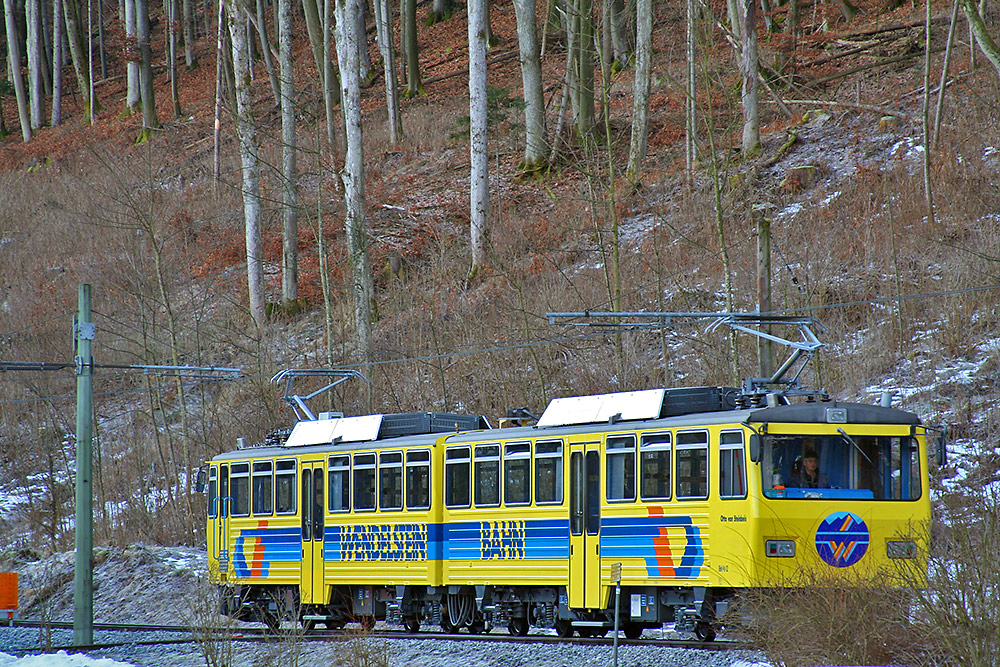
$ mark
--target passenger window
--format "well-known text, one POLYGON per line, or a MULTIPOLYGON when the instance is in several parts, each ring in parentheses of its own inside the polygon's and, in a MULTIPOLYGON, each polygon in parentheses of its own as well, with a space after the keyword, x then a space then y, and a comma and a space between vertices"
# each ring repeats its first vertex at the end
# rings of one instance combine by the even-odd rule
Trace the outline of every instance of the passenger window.
POLYGON ((218 494, 218 470, 217 466, 211 466, 209 471, 208 498, 208 514, 210 518, 216 518, 219 514, 219 510, 220 500, 218 494))
POLYGON ((345 455, 329 457, 328 479, 329 499, 329 511, 333 513, 350 511, 350 457, 345 455))
POLYGON ((617 502, 634 501, 636 497, 635 492, 635 459, 636 449, 634 436, 624 436, 608 437, 606 443, 607 486, 606 493, 608 502, 617 502))
POLYGON ((540 442, 536 444, 535 453, 535 496, 536 504, 552 504, 563 503, 563 447, 561 441, 554 442, 540 442))
POLYGON ((353 479, 354 511, 375 511, 376 493, 376 457, 374 453, 354 455, 354 474, 353 479))
POLYGON ((740 498, 746 498, 746 475, 744 451, 744 436, 742 431, 724 432, 720 434, 720 497, 729 499, 740 498))
POLYGON ((658 501, 669 500, 671 496, 671 433, 661 433, 642 436, 640 448, 641 484, 640 494, 643 501, 658 501))
POLYGON ((475 498, 475 504, 479 507, 498 506, 500 502, 500 444, 477 445, 474 452, 475 498))
POLYGON ((471 451, 469 447, 459 447, 446 450, 445 473, 445 503, 448 508, 465 508, 470 506, 471 502, 470 485, 471 463, 471 451))
POLYGON ((294 514, 296 510, 296 460, 279 460, 276 464, 275 502, 277 514, 294 514))
POLYGON ((240 463, 231 465, 230 482, 232 501, 232 516, 248 516, 250 512, 249 496, 250 478, 250 468, 249 463, 240 463))
POLYGON ((706 499, 708 495, 708 433, 703 431, 695 432, 678 432, 676 439, 676 461, 677 469, 676 494, 678 499, 706 499))
POLYGON ((412 451, 406 453, 406 507, 411 510, 430 509, 430 453, 426 451, 412 451))
POLYGON ((259 461, 253 463, 252 486, 252 510, 254 515, 265 515, 270 516, 273 512, 273 463, 269 461, 259 461))
POLYGON ((507 444, 504 449, 504 504, 509 505, 527 505, 531 503, 531 448, 529 443, 507 444))
POLYGON ((398 452, 384 453, 379 455, 379 490, 379 509, 387 511, 401 510, 403 501, 402 474, 403 470, 402 461, 402 453, 398 452))

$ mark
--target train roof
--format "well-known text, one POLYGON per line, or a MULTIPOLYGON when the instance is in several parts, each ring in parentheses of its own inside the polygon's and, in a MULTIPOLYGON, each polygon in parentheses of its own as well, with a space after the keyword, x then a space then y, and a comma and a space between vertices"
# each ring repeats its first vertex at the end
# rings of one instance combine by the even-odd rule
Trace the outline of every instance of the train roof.
POLYGON ((449 444, 475 443, 490 440, 529 439, 636 430, 646 431, 671 428, 692 428, 716 425, 751 423, 798 423, 918 425, 922 422, 916 414, 898 409, 858 403, 819 401, 771 406, 745 407, 738 398, 738 390, 725 387, 697 387, 678 389, 661 389, 553 399, 535 425, 492 429, 484 417, 449 413, 402 413, 299 421, 284 443, 236 450, 216 456, 213 460, 271 457, 358 449, 432 446, 443 439, 449 444))

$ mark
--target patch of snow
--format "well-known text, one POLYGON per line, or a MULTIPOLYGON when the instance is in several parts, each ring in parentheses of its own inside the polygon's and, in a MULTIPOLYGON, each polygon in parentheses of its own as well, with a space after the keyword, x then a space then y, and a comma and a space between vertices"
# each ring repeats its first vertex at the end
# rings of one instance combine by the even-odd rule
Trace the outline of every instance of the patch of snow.
POLYGON ((131 663, 120 662, 106 658, 95 659, 82 654, 70 654, 62 649, 56 653, 52 654, 29 656, 19 658, 5 653, 0 653, 0 667, 128 667, 132 667, 131 663))

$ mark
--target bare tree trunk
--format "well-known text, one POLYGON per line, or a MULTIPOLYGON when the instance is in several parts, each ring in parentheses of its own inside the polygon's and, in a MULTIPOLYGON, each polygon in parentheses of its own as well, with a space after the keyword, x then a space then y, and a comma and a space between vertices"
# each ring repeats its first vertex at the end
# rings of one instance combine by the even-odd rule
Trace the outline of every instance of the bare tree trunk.
POLYGON ((591 0, 568 0, 567 9, 569 16, 568 36, 569 44, 567 54, 572 70, 572 88, 571 97, 575 127, 579 136, 584 137, 590 135, 594 127, 594 89, 593 85, 594 35, 593 6, 591 0))
POLYGON ((447 19, 451 16, 454 6, 453 0, 433 0, 433 5, 432 10, 425 22, 425 26, 430 26, 447 19))
POLYGON ((487 67, 486 54, 488 45, 485 22, 486 0, 468 0, 469 79, 470 103, 470 158, 471 162, 470 179, 470 235, 472 255, 471 275, 473 276, 485 266, 489 224, 488 144, 487 125, 487 67))
POLYGON ((544 168, 546 160, 545 117, 541 64, 536 25, 536 0, 514 0, 515 7, 525 109, 525 138, 526 142, 523 162, 520 166, 521 170, 527 173, 537 172, 544 168))
POLYGON ((180 117, 181 115, 177 77, 177 56, 176 52, 177 36, 176 24, 177 12, 177 0, 166 0, 168 8, 168 35, 167 56, 169 61, 168 66, 171 90, 171 98, 173 109, 174 118, 180 117))
POLYGON ((936 150, 938 141, 943 112, 944 102, 953 44, 960 0, 954 0, 947 38, 945 52, 940 79, 934 119, 932 137, 929 150, 936 150))
POLYGON ((931 223, 935 222, 933 191, 931 178, 930 117, 930 98, 931 94, 930 87, 931 78, 930 74, 931 62, 931 11, 930 0, 925 0, 925 47, 923 87, 922 128, 924 148, 923 155, 923 174, 927 220, 931 223))
POLYGON ((744 121, 742 143, 742 153, 745 158, 751 157, 760 150, 759 107, 759 99, 757 79, 758 54, 756 30, 756 0, 743 0, 743 8, 742 75, 742 104, 744 121))
POLYGON ((60 0, 53 0, 53 37, 52 48, 53 52, 52 65, 53 70, 52 79, 52 93, 51 124, 54 128, 62 123, 62 90, 63 44, 64 35, 63 30, 62 4, 60 0))
POLYGON ((376 19, 377 39, 383 61, 384 76, 390 138, 392 144, 398 143, 402 135, 402 129, 395 62, 395 48, 392 27, 392 7, 391 0, 373 0, 376 19))
POLYGON ((282 294, 286 307, 298 299, 297 269, 298 213, 296 151, 296 138, 292 41, 292 0, 278 0, 278 12, 279 60, 281 79, 282 157, 283 191, 283 233, 282 294))
POLYGON ((363 0, 359 0, 359 9, 356 19, 357 23, 356 30, 357 40, 359 55, 359 80, 366 85, 369 83, 372 77, 371 70, 371 58, 368 46, 366 26, 365 18, 366 4, 363 0))
POLYGON ((686 41, 686 66, 687 82, 685 134, 686 169, 690 177, 696 159, 697 119, 696 57, 695 50, 695 0, 687 0, 686 41))
MULTIPOLYGON (((622 69, 628 66, 628 62, 632 53, 628 33, 628 16, 623 0, 611 0, 607 7, 610 11, 610 25, 613 50, 613 61, 616 69, 622 69)), ((642 16, 637 16, 638 22, 643 20, 642 16)))
POLYGON ((148 139, 152 129, 158 128, 160 124, 156 110, 152 70, 152 58, 150 42, 150 27, 148 7, 148 0, 136 0, 137 35, 140 54, 140 92, 143 114, 143 139, 148 139))
POLYGON ((256 0, 256 18, 255 25, 261 45, 261 49, 276 105, 280 106, 281 101, 280 86, 273 60, 271 45, 266 29, 264 4, 263 0, 256 0))
POLYGON ((342 179, 345 191, 345 224, 351 262, 357 351, 358 356, 364 363, 371 360, 371 302, 373 290, 368 258, 368 237, 366 228, 362 123, 357 25, 360 0, 336 0, 337 48, 341 82, 341 96, 345 117, 346 150, 342 179))
MULTIPOLYGON (((78 88, 85 109, 84 120, 90 120, 93 112, 97 109, 92 109, 90 93, 90 64, 83 48, 82 33, 79 23, 79 11, 76 0, 63 0, 67 35, 70 52, 74 65, 78 88)), ((97 107, 96 103, 92 106, 97 107)))
POLYGON ((327 136, 327 141, 331 144, 335 141, 334 122, 334 108, 336 101, 335 93, 337 89, 332 82, 334 76, 329 51, 328 36, 330 31, 326 29, 327 21, 321 18, 317 0, 302 0, 303 12, 305 16, 308 35, 312 48, 314 59, 319 75, 324 102, 327 136))
POLYGON ((979 9, 973 0, 963 0, 963 9, 968 21, 971 30, 981 50, 997 71, 1000 76, 1000 49, 990 35, 983 20, 979 9))
POLYGON ((634 75, 633 118, 629 159, 626 173, 629 180, 636 181, 647 149, 649 118, 649 105, 652 38, 652 0, 637 0, 637 11, 636 65, 634 75))
POLYGON ((423 93, 423 87, 420 79, 419 58, 416 23, 416 0, 401 0, 401 20, 403 45, 406 61, 406 73, 407 87, 403 97, 408 99, 423 93))
POLYGON ((44 92, 45 88, 42 75, 44 67, 42 56, 41 5, 40 0, 26 0, 25 5, 26 33, 26 40, 29 82, 29 99, 30 123, 32 130, 38 130, 44 124, 45 110, 44 92))
POLYGON ((185 67, 190 70, 197 66, 197 58, 194 51, 195 33, 192 6, 192 0, 182 0, 182 16, 183 26, 182 30, 184 46, 185 63, 185 67))
POLYGON ((237 112, 236 120, 242 169, 242 191, 244 210, 249 304, 251 316, 258 328, 263 328, 266 318, 262 262, 262 245, 260 225, 261 211, 257 130, 252 110, 251 85, 249 70, 249 46, 247 38, 247 13, 250 8, 239 0, 226 0, 226 13, 231 41, 236 90, 237 112))
POLYGON ((125 25, 126 43, 125 48, 127 63, 126 79, 127 79, 126 108, 131 114, 136 111, 140 103, 139 64, 138 59, 138 43, 136 37, 136 0, 125 0, 125 25))
POLYGON ((29 114, 29 107, 25 85, 21 71, 20 64, 21 59, 19 47, 19 39, 15 16, 14 0, 4 0, 8 59, 11 71, 16 96, 23 141, 28 142, 32 137, 32 132, 29 114))
POLYGON ((222 100, 223 90, 222 82, 224 74, 224 68, 223 31, 225 12, 224 0, 217 0, 217 37, 215 95, 213 135, 213 182, 217 195, 220 182, 221 159, 220 152, 222 100))

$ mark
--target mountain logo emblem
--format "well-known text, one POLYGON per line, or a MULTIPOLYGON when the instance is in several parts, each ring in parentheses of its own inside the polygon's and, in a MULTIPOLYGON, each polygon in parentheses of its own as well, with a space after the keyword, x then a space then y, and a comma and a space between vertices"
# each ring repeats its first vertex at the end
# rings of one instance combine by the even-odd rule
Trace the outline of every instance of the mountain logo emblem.
POLYGON ((870 536, 867 524, 858 516, 846 510, 828 515, 822 522, 816 532, 815 544, 820 558, 830 566, 841 568, 852 566, 864 556, 869 546, 870 536))

